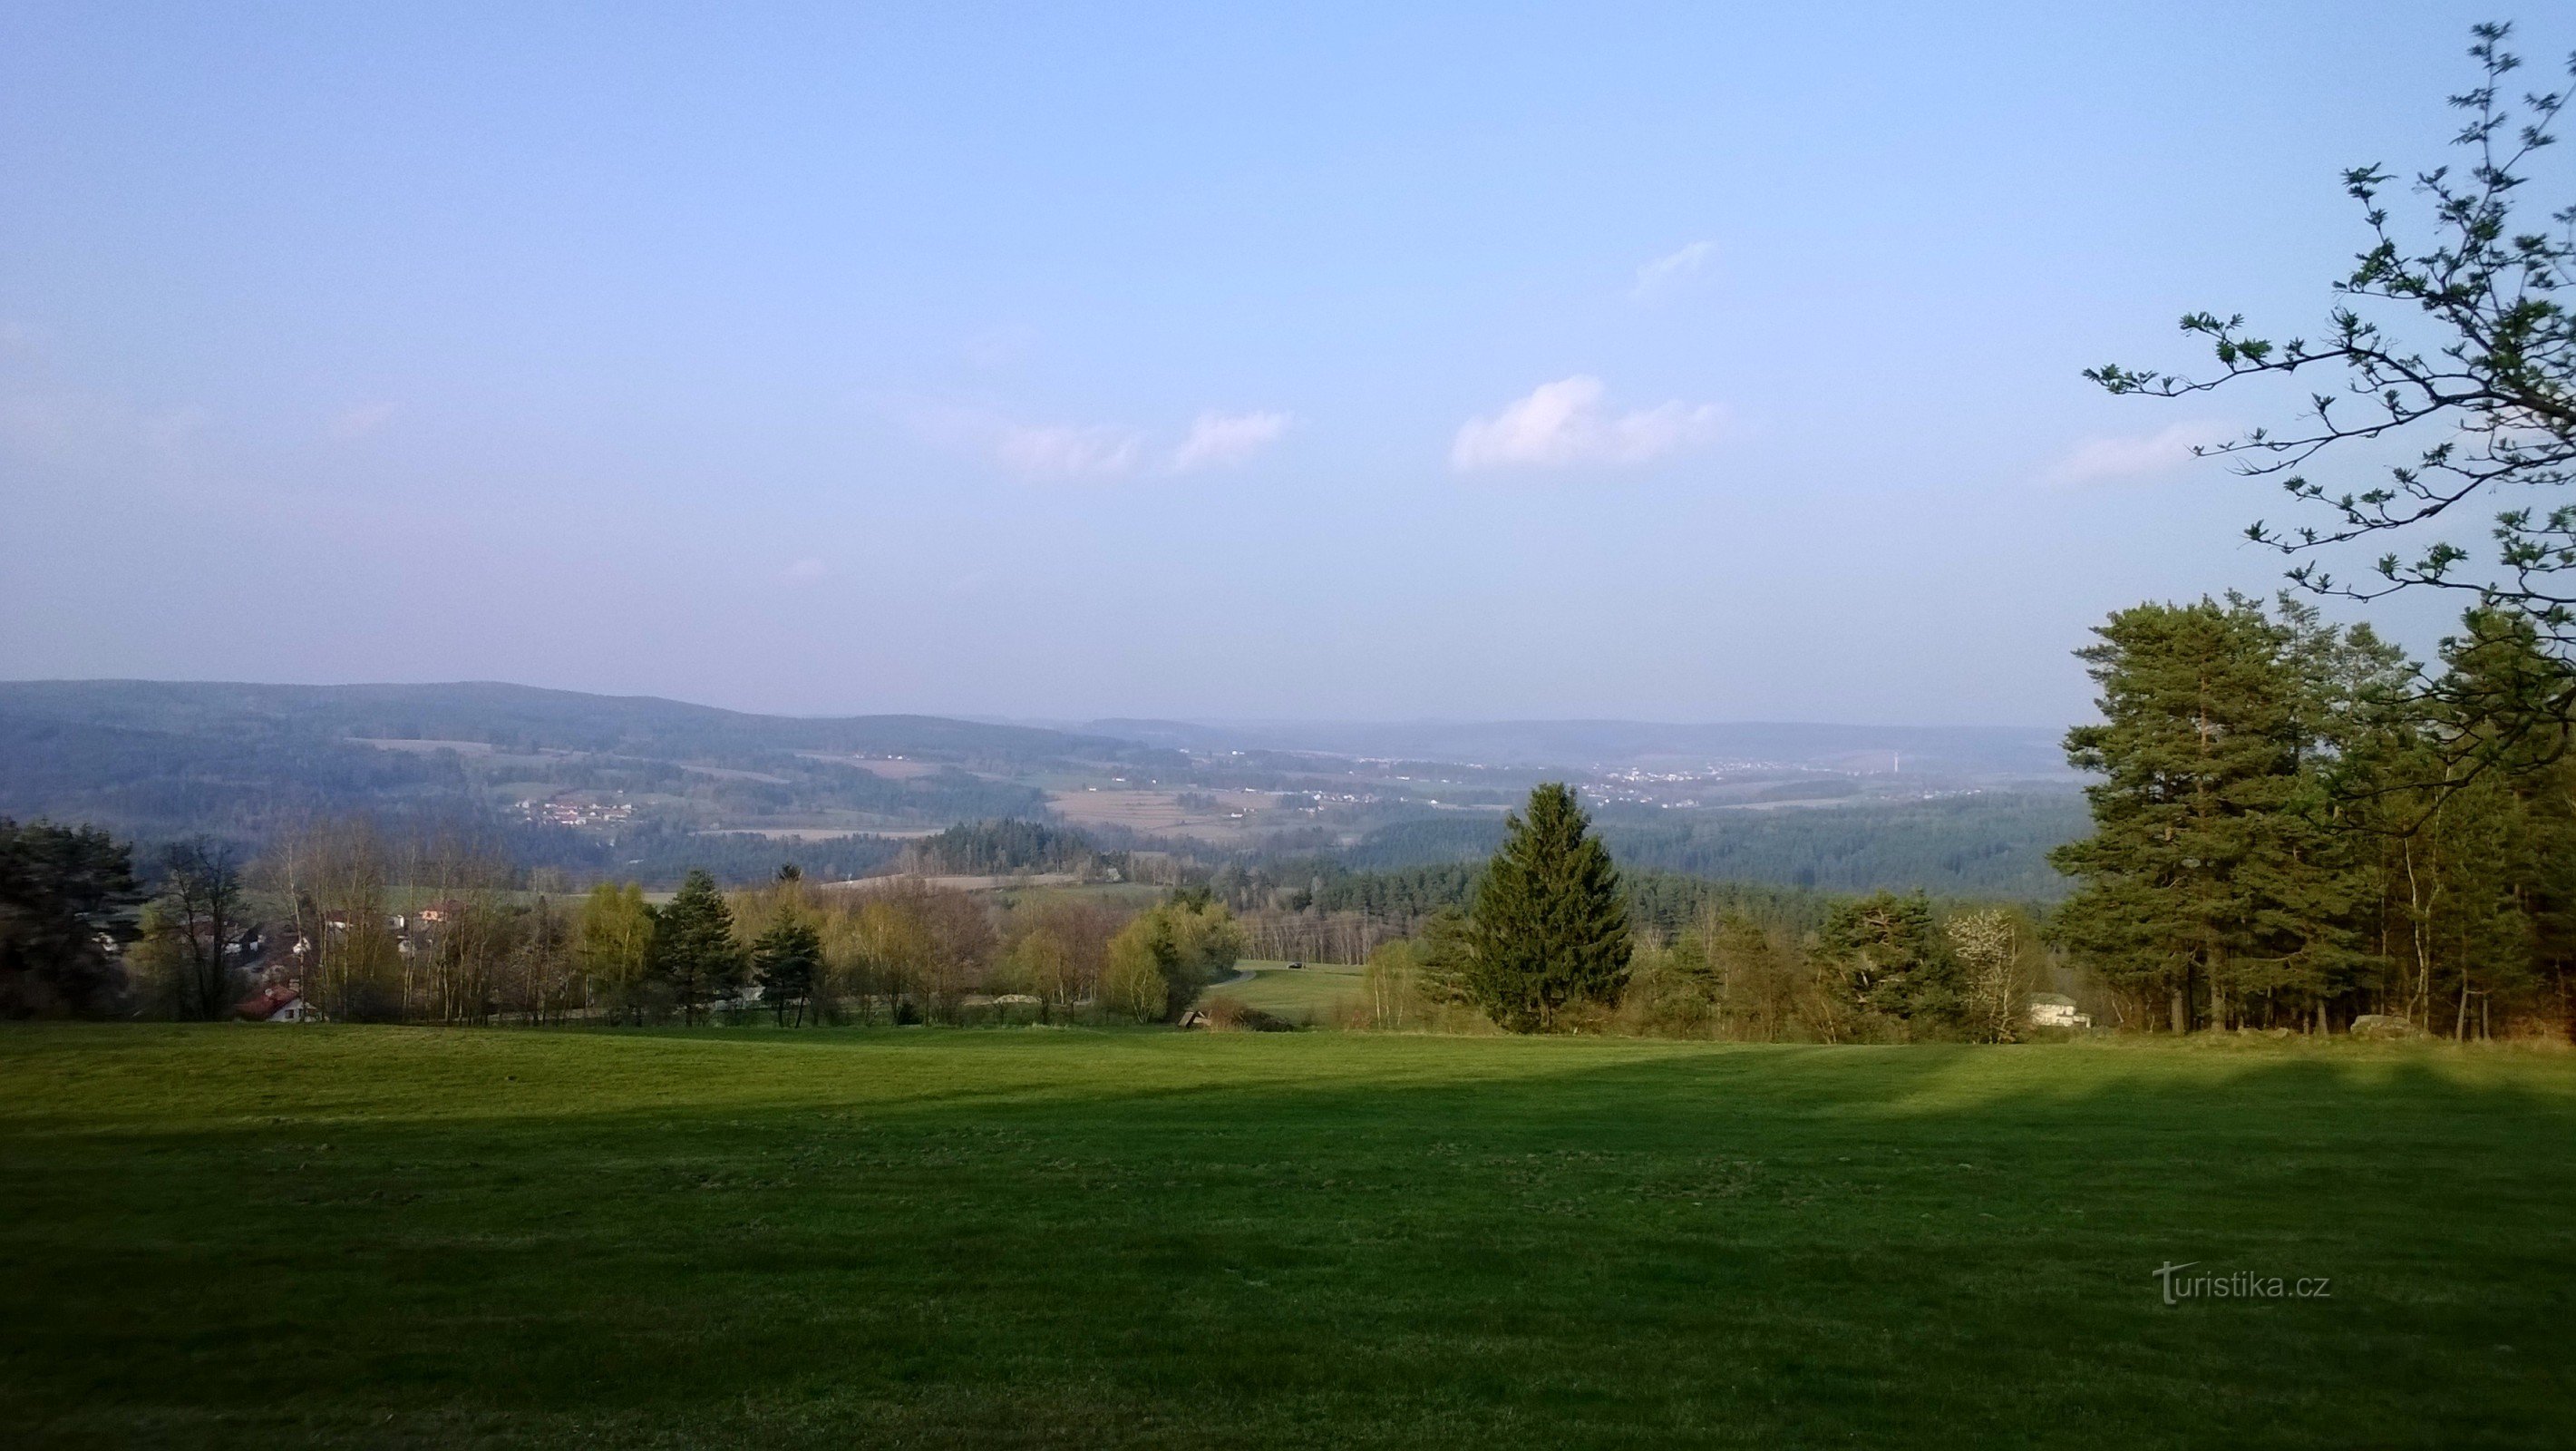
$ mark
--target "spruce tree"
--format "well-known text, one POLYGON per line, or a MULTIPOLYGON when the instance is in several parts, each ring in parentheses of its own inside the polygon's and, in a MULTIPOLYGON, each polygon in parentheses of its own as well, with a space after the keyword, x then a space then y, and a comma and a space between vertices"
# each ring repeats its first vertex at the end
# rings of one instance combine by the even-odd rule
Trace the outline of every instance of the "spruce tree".
POLYGON ((732 914, 713 878, 702 869, 691 869, 673 900, 657 913, 651 943, 654 974, 667 982, 689 1021, 696 1021, 709 1002, 730 992, 740 982, 744 959, 733 935, 732 914))
POLYGON ((1515 1032, 1553 1031, 1564 1008, 1579 1002, 1614 1006, 1627 980, 1632 944, 1618 873, 1567 785, 1546 782, 1533 791, 1524 816, 1507 817, 1505 843, 1487 866, 1476 897, 1465 985, 1471 998, 1500 1025, 1515 1032))

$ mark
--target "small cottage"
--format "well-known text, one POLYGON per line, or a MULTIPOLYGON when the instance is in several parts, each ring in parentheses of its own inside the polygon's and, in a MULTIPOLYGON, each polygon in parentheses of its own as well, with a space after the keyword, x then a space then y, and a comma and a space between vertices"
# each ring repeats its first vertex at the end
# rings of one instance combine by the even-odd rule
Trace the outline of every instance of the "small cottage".
POLYGON ((2034 1027, 2088 1028, 2093 1025, 2090 1016, 2077 1011, 2077 1006, 2072 998, 2057 993, 2040 993, 2029 996, 2027 1005, 2029 1020, 2034 1027))
POLYGON ((246 1021, 276 1023, 298 1023, 310 1020, 313 1016, 310 1006, 292 984, 276 983, 265 987, 251 997, 236 1005, 235 1013, 246 1021))

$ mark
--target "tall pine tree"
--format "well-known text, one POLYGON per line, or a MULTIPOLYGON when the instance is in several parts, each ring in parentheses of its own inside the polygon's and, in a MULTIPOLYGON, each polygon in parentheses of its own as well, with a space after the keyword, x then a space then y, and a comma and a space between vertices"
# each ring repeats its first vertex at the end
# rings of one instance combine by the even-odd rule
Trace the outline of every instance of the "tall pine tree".
POLYGON ((745 957, 733 936, 732 914, 713 878, 702 869, 691 869, 673 900, 657 912, 650 946, 652 970, 669 985, 687 1020, 696 1022, 709 1002, 727 995, 741 982, 745 957))
POLYGON ((1505 843, 1486 868, 1476 899, 1464 985, 1470 997, 1500 1025, 1515 1032, 1553 1031, 1565 1007, 1580 1002, 1614 1006, 1627 981, 1632 944, 1617 871, 1567 785, 1546 782, 1533 790, 1524 816, 1507 817, 1505 843))
POLYGON ((2235 1026, 2259 1005, 2266 1021, 2284 1011, 2307 1012, 2361 961, 2359 921, 2368 905, 2349 839, 2328 821, 2320 772, 2330 749, 2319 737, 2329 713, 2301 660, 2331 653, 2300 636, 2311 620, 2277 624, 2250 600, 2149 605, 2119 612, 2097 631, 2101 642, 2079 653, 2101 690, 2102 724, 2075 728, 2066 739, 2071 763, 2102 778, 2087 789, 2096 831, 2052 854, 2054 863, 2084 884, 2058 917, 2060 939, 2131 994, 2165 998, 2174 1029, 2235 1026))

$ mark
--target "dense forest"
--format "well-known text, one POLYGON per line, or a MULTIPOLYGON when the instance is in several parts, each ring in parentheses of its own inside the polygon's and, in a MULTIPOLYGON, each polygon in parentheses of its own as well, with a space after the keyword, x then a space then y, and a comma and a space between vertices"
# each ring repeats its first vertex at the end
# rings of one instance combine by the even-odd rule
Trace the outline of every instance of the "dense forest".
POLYGON ((958 825, 908 844, 901 857, 904 870, 925 875, 1000 875, 1083 872, 1102 865, 1102 850, 1082 832, 1042 822, 1021 820, 992 820, 958 825))
MULTIPOLYGON (((1633 868, 1693 877, 1749 881, 1841 892, 1920 887, 1938 894, 2049 902, 2064 896, 2069 884, 2048 863, 2048 852, 2084 832, 2083 798, 2068 792, 1979 792, 1923 802, 1759 811, 1746 810, 1640 815, 1602 810, 1600 831, 1620 861, 1633 868)), ((1353 869, 1394 869, 1440 862, 1480 861, 1491 854, 1503 837, 1501 817, 1414 820, 1382 828, 1337 856, 1353 869)))

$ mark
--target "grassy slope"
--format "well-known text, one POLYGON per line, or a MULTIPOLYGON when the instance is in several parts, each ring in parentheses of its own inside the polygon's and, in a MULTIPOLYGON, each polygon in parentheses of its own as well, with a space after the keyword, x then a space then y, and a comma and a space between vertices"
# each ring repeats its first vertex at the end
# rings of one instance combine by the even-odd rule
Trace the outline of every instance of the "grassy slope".
POLYGON ((1225 997, 1294 1022, 1305 1023, 1329 1021, 1334 1011, 1345 1003, 1356 1001, 1363 993, 1360 966, 1313 964, 1292 971, 1283 963, 1244 961, 1237 966, 1249 979, 1230 982, 1209 990, 1205 997, 1225 997))
POLYGON ((594 1034, 368 1029, 90 1027, 0 1030, 0 1416, 16 1444, 850 1444, 857 1442, 1486 1445, 1897 1442, 2144 1445, 2560 1443, 2576 1389, 2564 1331, 2576 1306, 2576 1057, 2095 1047, 1846 1049, 1312 1035, 1024 1032, 594 1034), (2148 1273, 2163 1260, 2336 1279, 2331 1301, 2159 1304, 2148 1273))

